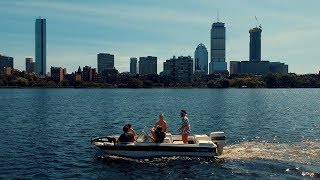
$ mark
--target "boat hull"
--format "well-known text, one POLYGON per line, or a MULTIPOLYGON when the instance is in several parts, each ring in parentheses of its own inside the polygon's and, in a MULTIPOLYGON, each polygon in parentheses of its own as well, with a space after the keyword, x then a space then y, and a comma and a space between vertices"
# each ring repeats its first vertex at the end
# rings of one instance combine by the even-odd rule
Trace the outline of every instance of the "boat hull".
POLYGON ((195 157, 213 157, 217 155, 216 152, 216 146, 210 147, 200 147, 196 145, 180 144, 182 145, 162 144, 144 144, 146 145, 131 143, 133 144, 121 145, 96 145, 96 147, 103 151, 105 154, 110 155, 122 156, 126 157, 137 158, 160 157, 180 156, 195 157))

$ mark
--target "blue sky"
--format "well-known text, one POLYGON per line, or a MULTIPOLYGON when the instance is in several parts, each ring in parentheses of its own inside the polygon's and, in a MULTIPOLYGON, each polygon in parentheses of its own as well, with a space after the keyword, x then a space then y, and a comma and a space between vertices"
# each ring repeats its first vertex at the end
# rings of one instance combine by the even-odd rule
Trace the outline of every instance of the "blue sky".
POLYGON ((25 69, 25 57, 34 57, 34 29, 35 19, 40 16, 47 19, 47 70, 51 66, 59 66, 66 67, 68 72, 75 71, 77 67, 86 65, 97 67, 96 53, 105 52, 115 54, 115 66, 120 72, 129 71, 129 61, 130 57, 150 56, 158 56, 158 72, 162 71, 164 61, 175 55, 194 56, 194 51, 199 43, 205 44, 209 52, 210 46, 210 32, 211 24, 216 21, 218 11, 221 21, 225 23, 227 32, 226 57, 227 62, 234 60, 248 60, 249 52, 249 29, 256 26, 255 16, 257 16, 263 28, 262 37, 262 58, 267 60, 282 61, 289 65, 289 71, 300 74, 305 73, 317 73, 320 69, 320 57, 319 53, 320 31, 319 14, 320 1, 314 0, 303 1, 299 0, 270 0, 266 1, 248 0, 125 0, 118 1, 114 0, 57 0, 53 1, 39 0, 0 0, 0 53, 6 55, 14 57, 14 68, 25 69))

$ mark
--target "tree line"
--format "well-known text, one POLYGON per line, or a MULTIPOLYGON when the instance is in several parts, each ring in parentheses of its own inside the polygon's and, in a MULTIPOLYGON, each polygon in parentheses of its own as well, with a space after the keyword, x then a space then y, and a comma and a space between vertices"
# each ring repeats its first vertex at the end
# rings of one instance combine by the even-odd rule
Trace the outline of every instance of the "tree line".
POLYGON ((55 82, 51 77, 44 78, 40 78, 35 75, 26 74, 16 75, 0 75, 0 87, 5 88, 5 87, 16 88, 320 88, 320 74, 303 75, 271 73, 262 76, 252 75, 231 75, 226 77, 218 76, 207 76, 202 79, 194 79, 188 83, 176 83, 172 82, 164 76, 153 74, 155 75, 138 76, 140 75, 133 76, 126 74, 118 74, 110 78, 106 81, 97 82, 77 81, 72 78, 66 79, 60 82, 55 82))

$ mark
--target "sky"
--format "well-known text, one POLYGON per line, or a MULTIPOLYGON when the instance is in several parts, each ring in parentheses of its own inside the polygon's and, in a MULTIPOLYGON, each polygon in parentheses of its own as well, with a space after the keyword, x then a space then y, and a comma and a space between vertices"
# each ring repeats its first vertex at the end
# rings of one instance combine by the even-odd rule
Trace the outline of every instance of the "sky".
POLYGON ((194 52, 198 44, 202 43, 208 48, 210 58, 210 31, 212 23, 217 21, 217 13, 219 13, 219 20, 226 24, 226 60, 229 66, 230 61, 249 60, 249 29, 262 24, 262 59, 283 62, 289 65, 289 71, 297 74, 318 73, 320 69, 319 47, 320 37, 320 10, 320 0, 270 0, 266 1, 248 0, 120 0, 50 0, 0 0, 0 54, 14 57, 14 66, 21 70, 25 70, 25 57, 35 57, 35 20, 40 16, 47 20, 47 72, 51 66, 67 68, 68 74, 80 67, 86 66, 97 67, 97 54, 101 52, 115 54, 115 67, 121 72, 129 71, 129 57, 158 56, 158 72, 163 71, 163 62, 173 56, 194 56, 194 52), (258 19, 259 25, 255 19, 255 15, 258 19))

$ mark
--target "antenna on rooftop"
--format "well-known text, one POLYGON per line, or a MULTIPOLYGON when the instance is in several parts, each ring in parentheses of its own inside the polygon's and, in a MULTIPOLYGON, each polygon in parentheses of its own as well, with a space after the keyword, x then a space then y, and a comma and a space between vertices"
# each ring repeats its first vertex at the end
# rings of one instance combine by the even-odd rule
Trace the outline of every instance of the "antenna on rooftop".
POLYGON ((217 13, 217 22, 219 22, 219 10, 217 13))
POLYGON ((255 19, 257 23, 256 26, 257 28, 258 26, 261 30, 262 28, 261 22, 260 24, 259 21, 257 17, 255 15, 255 19))

